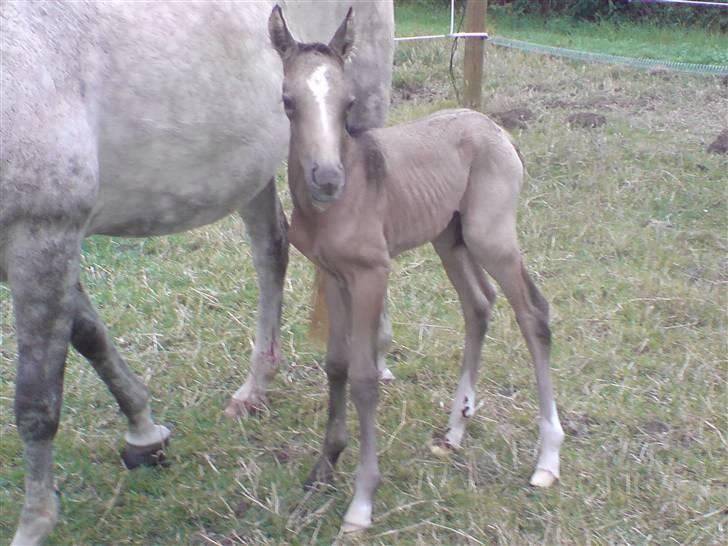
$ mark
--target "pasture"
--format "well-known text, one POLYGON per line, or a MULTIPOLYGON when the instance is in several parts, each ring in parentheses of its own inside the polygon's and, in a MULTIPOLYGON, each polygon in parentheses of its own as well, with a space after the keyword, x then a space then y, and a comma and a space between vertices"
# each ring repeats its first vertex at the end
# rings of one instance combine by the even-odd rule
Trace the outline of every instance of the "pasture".
MULTIPOLYGON (((362 537, 336 537, 351 491, 357 451, 355 433, 338 466, 336 490, 304 495, 301 485, 319 453, 326 417, 326 388, 322 349, 306 337, 313 269, 293 248, 285 296, 282 345, 285 362, 270 391, 271 408, 258 417, 233 423, 221 415, 230 394, 244 378, 253 338, 256 286, 241 222, 235 218, 184 235, 142 240, 92 238, 85 243, 83 281, 129 364, 151 386, 155 416, 174 427, 168 468, 124 471, 118 453, 126 426, 109 393, 86 362, 71 352, 67 369, 64 408, 55 451, 57 485, 61 495, 61 516, 50 545, 191 545, 359 543, 366 544, 726 544, 728 435, 726 416, 727 157, 706 153, 706 147, 728 124, 728 80, 582 64, 487 47, 484 111, 511 113, 521 127, 512 131, 529 169, 519 208, 519 233, 530 271, 552 306, 553 365, 558 406, 567 437, 562 449, 562 481, 556 488, 536 491, 527 485, 537 438, 535 381, 526 350, 511 311, 501 296, 494 308, 479 385, 480 408, 473 418, 463 448, 449 459, 436 459, 427 448, 433 431, 444 428, 462 352, 462 322, 455 294, 430 247, 414 251, 396 261, 389 288, 395 345, 388 361, 397 381, 382 387, 379 408, 380 467, 384 477, 375 504, 375 526, 362 537), (604 115, 605 124, 597 128, 570 126, 566 118, 581 111, 604 115)), ((447 73, 449 47, 439 42, 399 45, 395 58, 393 124, 455 104, 447 73)), ((2 339, 0 378, 0 544, 10 542, 23 497, 21 445, 12 416, 15 347, 8 289, 0 288, 2 339)), ((291 210, 284 179, 278 189, 291 210)), ((357 425, 351 410, 350 431, 357 425)))

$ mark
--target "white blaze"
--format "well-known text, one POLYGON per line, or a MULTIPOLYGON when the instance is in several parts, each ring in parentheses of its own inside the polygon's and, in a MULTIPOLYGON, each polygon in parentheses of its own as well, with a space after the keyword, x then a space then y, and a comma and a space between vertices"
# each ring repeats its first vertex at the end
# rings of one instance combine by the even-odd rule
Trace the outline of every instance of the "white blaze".
POLYGON ((319 110, 319 115, 321 124, 322 136, 324 141, 330 141, 330 130, 329 117, 326 105, 326 101, 330 88, 326 75, 328 68, 326 65, 319 65, 308 78, 306 82, 313 95, 319 110))

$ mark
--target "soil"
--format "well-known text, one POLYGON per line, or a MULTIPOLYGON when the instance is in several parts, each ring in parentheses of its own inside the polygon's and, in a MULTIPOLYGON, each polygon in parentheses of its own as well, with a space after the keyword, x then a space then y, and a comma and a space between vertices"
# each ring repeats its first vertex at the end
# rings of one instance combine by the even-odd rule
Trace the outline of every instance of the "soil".
POLYGON ((728 155, 728 129, 724 129, 718 136, 715 141, 710 144, 707 148, 707 153, 713 153, 725 155, 728 155))
POLYGON ((528 124, 526 122, 534 118, 535 114, 530 110, 526 108, 516 108, 516 109, 500 112, 489 113, 489 116, 495 121, 503 127, 509 130, 519 129, 524 130, 528 128, 528 124))
POLYGON ((567 119, 568 124, 572 127, 586 128, 589 129, 600 127, 606 125, 606 118, 601 114, 590 112, 577 112, 570 115, 567 119))

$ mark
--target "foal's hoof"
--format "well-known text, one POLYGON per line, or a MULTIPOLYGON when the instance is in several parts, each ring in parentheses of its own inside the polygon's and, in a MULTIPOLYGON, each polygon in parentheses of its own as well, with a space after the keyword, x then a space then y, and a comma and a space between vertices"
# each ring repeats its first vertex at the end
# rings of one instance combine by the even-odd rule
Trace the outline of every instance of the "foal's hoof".
POLYGON ((371 524, 367 525, 361 525, 356 523, 344 521, 341 528, 342 533, 351 535, 354 534, 362 533, 368 529, 371 524))
POLYGON ((531 478, 529 484, 535 487, 547 488, 552 486, 558 481, 558 477, 551 472, 547 470, 541 469, 536 469, 531 478))
POLYGON ((254 399, 239 400, 234 398, 232 398, 224 412, 224 415, 229 418, 238 419, 254 416, 264 412, 267 406, 267 400, 263 395, 254 399))
POLYGON ((138 446, 128 443, 121 452, 121 457, 126 468, 130 470, 142 466, 170 466, 166 459, 166 449, 169 443, 168 437, 164 441, 147 446, 138 446))
POLYGON ((379 378, 381 383, 386 385, 391 384, 395 380, 395 376, 394 375, 388 368, 384 368, 380 373, 380 378, 379 378))

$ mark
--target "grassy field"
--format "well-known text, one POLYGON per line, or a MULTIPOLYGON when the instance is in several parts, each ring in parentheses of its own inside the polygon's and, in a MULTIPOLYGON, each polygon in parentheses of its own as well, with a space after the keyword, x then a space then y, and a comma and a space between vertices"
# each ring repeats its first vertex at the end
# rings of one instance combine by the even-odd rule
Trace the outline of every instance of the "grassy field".
MULTIPOLYGON (((384 479, 375 506, 375 527, 358 539, 336 537, 351 491, 357 452, 356 433, 340 462, 336 491, 306 496, 300 487, 315 459, 324 432, 326 392, 321 350, 305 338, 312 268, 293 250, 287 283, 283 333, 284 365, 270 392, 271 410, 257 418, 233 423, 221 415, 228 398, 244 377, 253 334, 256 287, 241 223, 235 219, 179 236, 146 240, 92 238, 85 244, 83 280, 128 362, 151 385, 156 416, 175 427, 169 469, 124 471, 118 456, 125 425, 108 392, 85 362, 72 353, 67 368, 64 411, 55 451, 57 485, 61 493, 61 519, 49 545, 93 545, 374 544, 726 544, 728 451, 726 333, 727 232, 726 157, 705 153, 705 147, 728 123, 728 88, 722 80, 585 65, 495 48, 486 49, 485 111, 529 109, 527 128, 513 131, 529 172, 522 194, 518 229, 531 272, 552 305, 553 370, 566 437, 560 486, 542 492, 526 485, 535 456, 537 402, 527 352, 507 303, 499 297, 488 335, 478 393, 484 405, 474 417, 463 449, 447 461, 431 457, 427 445, 433 431, 444 428, 462 351, 462 323, 456 298, 430 247, 411 252, 396 262, 390 292, 395 341, 389 362, 398 380, 382 389, 379 414, 380 464, 384 479), (586 111, 605 115, 606 125, 596 129, 570 128, 567 116, 586 111)), ((15 347, 8 290, 0 287, 2 337, 0 374, 0 545, 10 542, 22 501, 21 445, 13 425, 12 406, 15 347)), ((448 48, 442 43, 418 43, 397 48, 393 121, 406 120, 454 103, 447 79, 448 48)))
MULTIPOLYGON (((547 45, 579 50, 631 57, 705 64, 728 65, 728 39, 725 34, 706 32, 698 26, 662 26, 651 24, 596 22, 575 21, 567 17, 550 17, 546 19, 530 16, 514 15, 503 9, 491 9, 487 21, 487 31, 493 35, 502 36, 547 45)), ((429 6, 413 3, 397 3, 397 35, 410 36, 433 33, 449 33, 449 7, 429 6)), ((460 21, 461 13, 456 15, 456 25, 460 21)))

